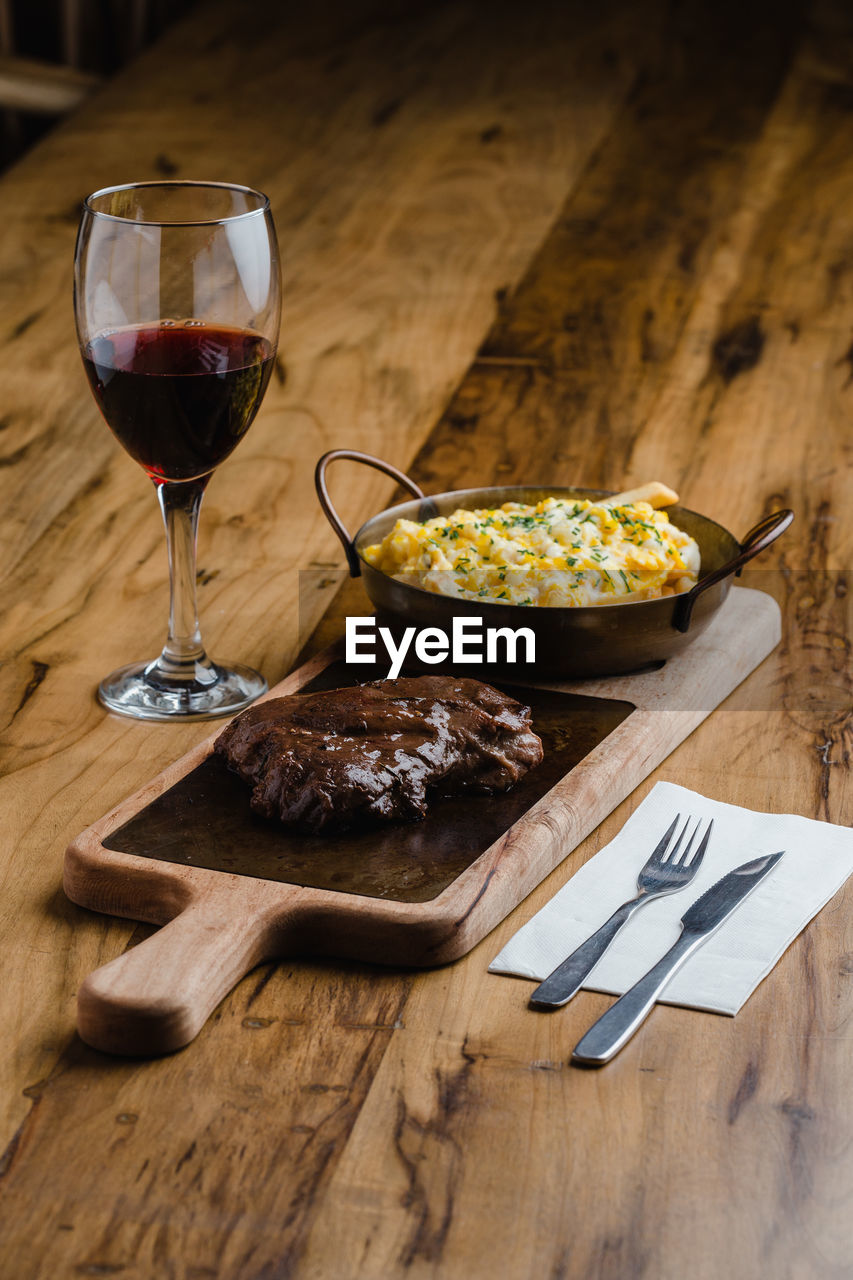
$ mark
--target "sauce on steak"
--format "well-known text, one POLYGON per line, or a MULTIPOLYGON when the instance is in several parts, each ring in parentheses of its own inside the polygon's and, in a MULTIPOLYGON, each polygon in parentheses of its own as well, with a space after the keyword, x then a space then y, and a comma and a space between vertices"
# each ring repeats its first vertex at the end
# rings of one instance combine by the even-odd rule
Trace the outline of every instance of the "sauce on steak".
POLYGON ((485 793, 508 789, 531 767, 542 761, 542 743, 532 729, 530 709, 477 680, 442 676, 425 676, 373 682, 353 687, 270 700, 251 707, 229 724, 217 740, 214 748, 244 780, 252 785, 251 809, 304 832, 342 830, 365 821, 401 821, 421 819, 426 813, 429 787, 446 796, 468 790, 485 793))

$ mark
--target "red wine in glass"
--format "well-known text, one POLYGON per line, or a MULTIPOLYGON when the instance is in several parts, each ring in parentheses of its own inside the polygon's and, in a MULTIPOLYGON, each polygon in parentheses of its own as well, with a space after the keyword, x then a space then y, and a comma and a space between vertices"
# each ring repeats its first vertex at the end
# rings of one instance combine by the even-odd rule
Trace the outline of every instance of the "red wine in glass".
POLYGON ((210 473, 232 452, 250 426, 270 379, 274 350, 269 341, 257 332, 194 321, 167 321, 154 325, 129 326, 96 336, 83 350, 84 367, 106 421, 121 444, 155 482, 192 480, 210 473))
POLYGON ((196 531, 203 494, 214 469, 236 448, 254 419, 268 384, 277 345, 280 309, 278 249, 267 197, 249 188, 224 183, 175 181, 141 183, 104 189, 85 199, 75 255, 75 315, 84 369, 103 415, 114 435, 154 482, 165 525, 170 575, 170 612, 167 640, 158 658, 121 667, 99 683, 98 696, 105 706, 124 715, 148 719, 199 718, 233 713, 266 691, 264 676, 244 665, 213 663, 202 645, 196 603, 196 531))

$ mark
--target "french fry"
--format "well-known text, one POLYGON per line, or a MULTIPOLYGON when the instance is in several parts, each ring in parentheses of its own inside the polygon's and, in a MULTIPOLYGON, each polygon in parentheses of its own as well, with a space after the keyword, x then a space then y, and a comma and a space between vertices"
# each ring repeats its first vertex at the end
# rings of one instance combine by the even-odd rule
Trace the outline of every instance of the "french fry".
POLYGON ((654 508, 661 508, 676 504, 679 499, 677 493, 659 481, 652 481, 630 490, 624 491, 607 499, 608 505, 626 505, 642 501, 647 503, 654 508))

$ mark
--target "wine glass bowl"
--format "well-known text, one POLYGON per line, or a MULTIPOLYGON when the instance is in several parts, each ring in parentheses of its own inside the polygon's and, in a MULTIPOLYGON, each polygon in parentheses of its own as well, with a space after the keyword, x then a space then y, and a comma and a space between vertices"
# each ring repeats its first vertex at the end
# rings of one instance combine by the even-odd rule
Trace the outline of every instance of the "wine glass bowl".
POLYGON ((196 718, 234 713, 266 690, 264 677, 247 667, 213 663, 202 646, 196 606, 196 533, 201 500, 213 470, 234 450, 253 421, 270 378, 278 340, 280 288, 277 244, 267 197, 249 188, 217 183, 155 182, 110 188, 94 193, 85 200, 75 255, 75 319, 84 367, 97 402, 111 431, 154 483, 165 523, 170 567, 171 603, 167 640, 158 658, 119 669, 99 684, 98 697, 111 710, 144 719, 196 718))

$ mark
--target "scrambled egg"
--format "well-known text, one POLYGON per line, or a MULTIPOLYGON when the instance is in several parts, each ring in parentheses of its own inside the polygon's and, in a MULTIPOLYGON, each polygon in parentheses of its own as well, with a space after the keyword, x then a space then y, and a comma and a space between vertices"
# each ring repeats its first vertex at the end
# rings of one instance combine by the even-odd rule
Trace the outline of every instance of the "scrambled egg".
POLYGON ((548 498, 533 506, 507 502, 500 509, 459 510, 421 524, 401 518, 381 542, 362 551, 367 563, 395 578, 432 591, 469 600, 525 605, 556 606, 596 605, 656 598, 689 590, 697 579, 701 554, 695 540, 671 524, 666 513, 641 500, 618 506, 601 501, 548 498))

